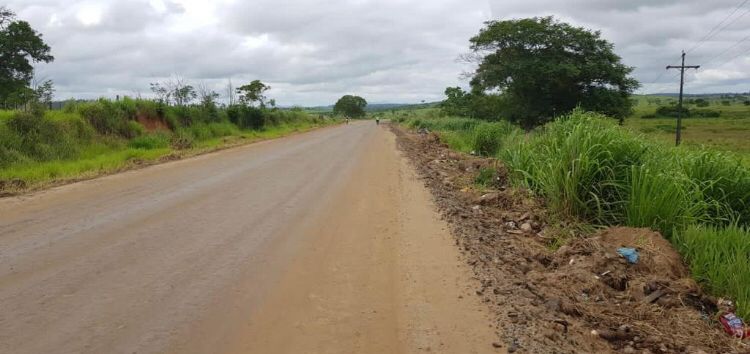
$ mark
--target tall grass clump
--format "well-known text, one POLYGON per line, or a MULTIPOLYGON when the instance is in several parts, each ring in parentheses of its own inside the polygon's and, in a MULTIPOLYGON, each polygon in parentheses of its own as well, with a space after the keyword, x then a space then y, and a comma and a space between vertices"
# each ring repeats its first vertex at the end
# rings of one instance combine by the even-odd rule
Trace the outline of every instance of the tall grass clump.
POLYGON ((495 156, 500 150, 505 142, 507 137, 518 132, 520 129, 505 121, 499 122, 487 122, 476 125, 473 128, 473 149, 478 155, 487 156, 495 156))
POLYGON ((743 225, 750 225, 750 170, 742 162, 740 158, 729 153, 707 149, 675 151, 675 168, 684 174, 700 188, 704 199, 708 207, 706 211, 709 218, 717 223, 726 224, 736 221, 743 225))
POLYGON ((715 151, 666 147, 618 126, 610 119, 591 113, 575 111, 568 116, 547 125, 527 140, 512 144, 502 152, 501 156, 520 183, 543 195, 552 209, 562 214, 605 225, 624 225, 653 228, 668 236, 692 223, 703 223, 715 225, 726 225, 734 221, 747 226, 750 219, 750 170, 729 155, 715 151))
POLYGON ((696 279, 702 283, 713 293, 720 296, 730 296, 736 301, 738 315, 746 319, 750 318, 750 230, 735 224, 731 224, 725 227, 694 225, 675 236, 675 244, 690 266, 691 271, 696 279))
POLYGON ((513 144, 500 154, 510 169, 521 183, 543 195, 552 209, 566 216, 578 217, 602 224, 614 224, 623 220, 623 188, 631 172, 631 167, 642 164, 648 148, 644 142, 622 130, 597 114, 575 111, 571 115, 549 124, 526 141, 513 144))
POLYGON ((704 219, 706 205, 702 200, 700 190, 689 178, 680 174, 672 174, 645 166, 631 166, 631 172, 629 178, 623 185, 626 190, 624 196, 624 217, 623 224, 636 227, 647 227, 658 230, 665 236, 670 237, 675 230, 680 230, 690 224, 704 219))

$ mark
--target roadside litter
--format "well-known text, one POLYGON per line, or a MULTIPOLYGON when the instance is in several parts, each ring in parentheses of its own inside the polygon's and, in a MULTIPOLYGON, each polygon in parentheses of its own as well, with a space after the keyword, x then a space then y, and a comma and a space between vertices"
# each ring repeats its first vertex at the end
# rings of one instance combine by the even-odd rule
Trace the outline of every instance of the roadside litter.
POLYGON ((735 314, 731 312, 726 312, 721 315, 719 320, 725 332, 733 336, 741 339, 750 338, 750 329, 744 323, 742 319, 735 314))
POLYGON ((628 262, 632 264, 636 264, 637 263, 639 258, 639 254, 637 250, 634 248, 624 247, 622 247, 617 250, 617 253, 624 257, 628 262))

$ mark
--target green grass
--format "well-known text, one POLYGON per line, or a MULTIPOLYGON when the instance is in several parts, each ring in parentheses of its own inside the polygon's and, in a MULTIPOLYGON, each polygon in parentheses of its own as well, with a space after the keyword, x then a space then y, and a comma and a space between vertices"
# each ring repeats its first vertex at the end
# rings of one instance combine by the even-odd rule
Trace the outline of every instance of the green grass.
POLYGON ((0 122, 2 122, 6 121, 12 117, 15 113, 14 111, 4 110, 0 110, 0 122))
MULTIPOLYGON (((710 106, 705 108, 722 112, 719 118, 683 118, 682 143, 686 146, 698 147, 705 146, 720 150, 742 154, 745 161, 750 162, 750 134, 750 107, 739 101, 734 101, 728 106, 721 104, 720 99, 710 99, 710 106)), ((676 101, 676 98, 647 96, 636 96, 637 103, 634 107, 634 113, 625 120, 625 126, 634 131, 647 134, 666 144, 674 144, 675 140, 676 118, 640 118, 645 115, 654 113, 659 106, 653 101, 657 99, 664 105, 669 101, 676 101)), ((686 104, 686 107, 693 109, 701 109, 694 105, 686 104)))
POLYGON ((750 319, 750 230, 734 225, 723 228, 695 225, 688 228, 676 237, 675 243, 678 249, 688 262, 694 277, 700 282, 705 285, 710 292, 722 296, 729 296, 736 301, 738 315, 746 319, 750 319))
POLYGON ((12 165, 7 168, 0 170, 0 180, 21 180, 29 187, 38 186, 52 181, 71 180, 96 176, 125 168, 138 162, 154 161, 173 152, 170 148, 150 149, 128 148, 124 149, 93 149, 98 151, 88 156, 73 160, 59 160, 40 162, 30 162, 12 165))

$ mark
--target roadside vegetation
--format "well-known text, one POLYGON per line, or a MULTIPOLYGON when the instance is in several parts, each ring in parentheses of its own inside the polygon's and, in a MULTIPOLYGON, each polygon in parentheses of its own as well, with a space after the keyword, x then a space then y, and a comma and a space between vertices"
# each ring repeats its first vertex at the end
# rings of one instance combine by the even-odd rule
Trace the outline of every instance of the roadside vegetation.
POLYGON ((49 111, 38 107, 29 111, 0 111, 0 191, 10 193, 31 189, 50 183, 96 176, 132 167, 209 151, 224 147, 273 137, 334 123, 333 119, 310 115, 298 110, 267 109, 239 104, 227 107, 208 105, 173 106, 155 101, 125 98, 118 101, 104 99, 82 103, 70 102, 62 111, 49 111))
MULTIPOLYGON (((540 196, 553 214, 560 218, 600 226, 628 226, 649 228, 658 231, 674 245, 688 263, 696 279, 715 295, 728 297, 736 301, 739 315, 750 320, 750 259, 747 254, 750 243, 750 165, 746 164, 748 118, 750 101, 744 96, 687 98, 683 113, 686 128, 684 139, 693 143, 673 148, 676 110, 676 98, 651 96, 630 96, 639 83, 628 77, 632 69, 622 65, 611 44, 599 37, 599 33, 561 23, 551 18, 532 18, 488 23, 470 42, 477 68, 472 77, 470 92, 457 87, 445 89, 446 99, 435 109, 393 111, 385 117, 417 130, 437 132, 443 142, 455 150, 500 159, 508 169, 513 183, 540 196)), ((487 179, 486 171, 477 176, 477 185, 487 179)))
POLYGON ((750 271, 731 271, 750 269, 750 261, 747 257, 750 234, 750 169, 741 163, 739 155, 707 148, 674 147, 617 125, 615 121, 597 113, 576 111, 529 133, 506 122, 490 122, 458 117, 435 117, 436 111, 425 110, 420 112, 398 113, 391 119, 412 128, 438 132, 445 143, 459 151, 498 158, 507 166, 516 185, 527 188, 542 196, 551 210, 561 217, 585 221, 600 226, 622 225, 649 228, 659 231, 682 252, 697 278, 716 294, 733 298, 739 306, 738 313, 750 319, 750 294, 745 287, 750 281, 750 271))

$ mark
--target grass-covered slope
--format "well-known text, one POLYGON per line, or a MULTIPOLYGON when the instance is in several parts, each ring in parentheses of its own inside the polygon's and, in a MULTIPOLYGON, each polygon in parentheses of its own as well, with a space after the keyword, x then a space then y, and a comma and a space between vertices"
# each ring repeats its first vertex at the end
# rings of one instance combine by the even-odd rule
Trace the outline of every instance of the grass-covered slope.
POLYGON ((153 101, 128 99, 113 101, 103 99, 92 102, 72 104, 59 111, 0 111, 0 193, 5 194, 20 192, 53 183, 90 177, 157 161, 213 150, 221 147, 276 137, 292 132, 332 123, 332 119, 322 119, 297 110, 270 110, 247 107, 220 108, 215 106, 197 106, 177 107, 162 105, 153 101))

